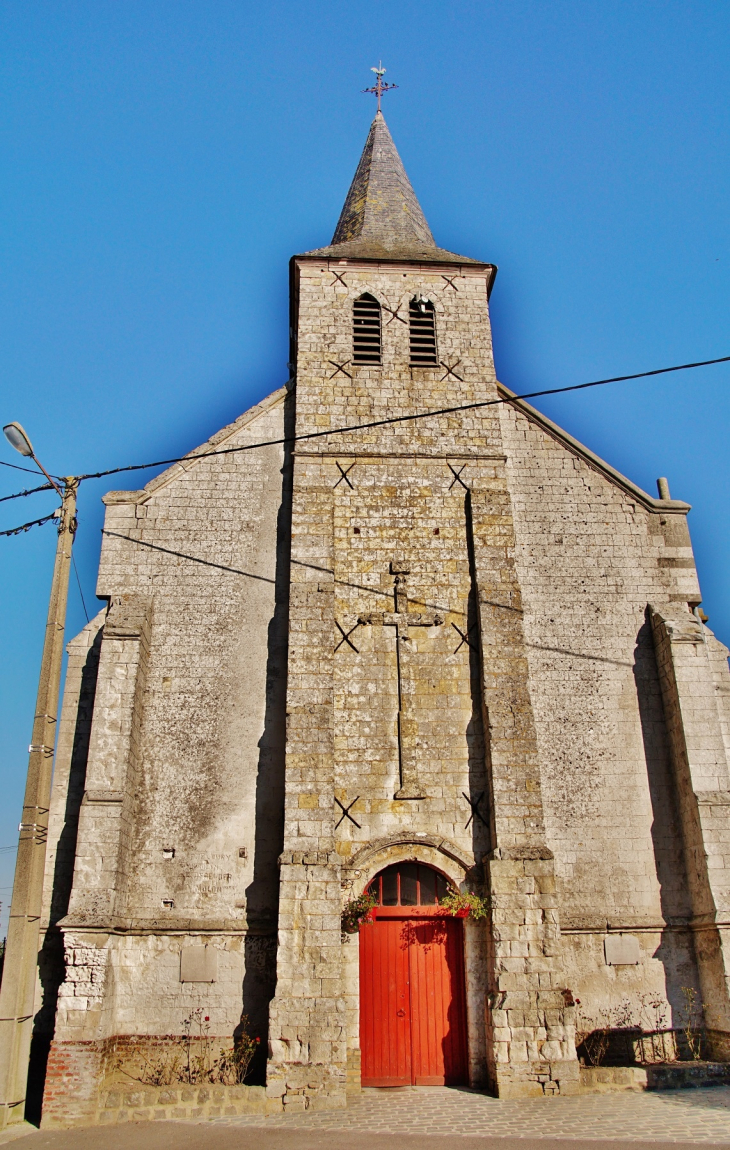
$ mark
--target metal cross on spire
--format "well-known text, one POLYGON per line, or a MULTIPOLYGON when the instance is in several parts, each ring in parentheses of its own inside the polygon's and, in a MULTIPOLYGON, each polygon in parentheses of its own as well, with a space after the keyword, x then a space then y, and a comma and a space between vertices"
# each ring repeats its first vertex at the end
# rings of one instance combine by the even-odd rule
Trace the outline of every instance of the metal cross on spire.
POLYGON ((377 111, 381 112, 381 98, 383 93, 398 87, 398 85, 393 84, 383 83, 382 78, 387 70, 382 67, 382 61, 380 61, 379 66, 370 68, 377 75, 376 84, 372 87, 363 90, 364 93, 371 93, 376 95, 377 99, 377 111))

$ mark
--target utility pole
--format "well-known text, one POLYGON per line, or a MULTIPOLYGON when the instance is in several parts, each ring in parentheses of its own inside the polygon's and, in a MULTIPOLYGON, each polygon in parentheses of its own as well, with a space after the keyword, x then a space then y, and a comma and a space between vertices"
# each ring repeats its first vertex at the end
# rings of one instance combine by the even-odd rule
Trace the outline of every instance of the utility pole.
POLYGON ((0 1129, 23 1121, 35 1003, 48 820, 63 652, 67 598, 73 539, 76 528, 76 504, 77 480, 71 477, 64 478, 62 491, 49 476, 49 480, 63 500, 58 511, 58 538, 40 674, 19 840, 0 999, 0 1129))

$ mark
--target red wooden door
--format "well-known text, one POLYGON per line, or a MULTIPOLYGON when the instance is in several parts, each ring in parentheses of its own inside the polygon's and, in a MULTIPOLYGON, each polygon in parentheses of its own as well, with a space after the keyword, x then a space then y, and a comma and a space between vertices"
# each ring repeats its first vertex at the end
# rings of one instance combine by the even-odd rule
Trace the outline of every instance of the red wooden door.
POLYGON ((363 1086, 456 1085, 467 1081, 466 1013, 463 962, 463 921, 422 908, 378 907, 376 921, 360 928, 360 1031, 363 1086))

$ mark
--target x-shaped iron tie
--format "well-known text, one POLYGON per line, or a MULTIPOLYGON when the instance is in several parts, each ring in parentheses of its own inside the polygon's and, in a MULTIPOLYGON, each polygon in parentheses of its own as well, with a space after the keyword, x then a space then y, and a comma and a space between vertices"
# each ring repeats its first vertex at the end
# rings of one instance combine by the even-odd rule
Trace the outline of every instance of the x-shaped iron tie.
POLYGON ((336 465, 340 472, 340 477, 334 485, 334 489, 344 480, 350 488, 354 490, 353 485, 349 479, 348 475, 355 465, 353 462, 345 471, 338 461, 336 461, 336 465))
POLYGON ((342 638, 335 648, 334 650, 335 654, 344 643, 347 643, 355 653, 359 653, 359 651, 349 637, 360 624, 360 620, 356 624, 347 633, 336 619, 335 623, 342 636, 342 638))
POLYGON ((481 814, 478 808, 480 803, 484 796, 484 792, 481 792, 473 802, 466 793, 462 792, 463 796, 466 800, 470 807, 471 811, 470 817, 465 825, 466 830, 475 817, 479 819, 486 828, 488 824, 481 814))
POLYGON ((330 268, 331 272, 335 278, 329 286, 335 286, 336 281, 338 280, 347 288, 348 286, 345 281, 342 274, 339 273, 330 268))
POLYGON ((451 376, 459 382, 463 382, 463 377, 461 377, 456 373, 455 369, 460 363, 460 359, 458 359, 450 366, 444 362, 440 362, 440 366, 444 368, 446 372, 441 381, 445 380, 449 376, 451 376))
POLYGON ((335 827, 336 830, 346 817, 359 829, 361 829, 361 826, 349 812, 358 800, 360 796, 358 796, 346 807, 335 795, 335 801, 343 812, 335 827))
POLYGON ((352 361, 344 361, 344 363, 340 364, 333 361, 327 361, 336 369, 329 378, 332 379, 340 372, 352 380, 352 375, 344 369, 352 361))
POLYGON ((468 628, 466 633, 462 632, 460 628, 456 624, 452 622, 452 626, 461 637, 461 641, 453 653, 456 654, 465 643, 474 651, 478 651, 478 648, 470 639, 472 632, 475 628, 475 624, 468 628))
POLYGON ((407 321, 399 314, 399 308, 395 309, 395 310, 385 303, 380 304, 386 311, 390 313, 390 317, 385 326, 389 326, 393 319, 397 319, 404 324, 407 325, 407 321))
POLYGON ((470 490, 461 478, 461 476, 467 465, 465 464, 461 466, 458 470, 449 463, 447 464, 454 477, 449 487, 450 491, 457 482, 467 491, 470 490))
POLYGON ((442 274, 441 278, 442 278, 446 281, 447 287, 451 287, 454 291, 458 292, 458 288, 455 285, 453 281, 456 277, 450 277, 446 275, 442 274))

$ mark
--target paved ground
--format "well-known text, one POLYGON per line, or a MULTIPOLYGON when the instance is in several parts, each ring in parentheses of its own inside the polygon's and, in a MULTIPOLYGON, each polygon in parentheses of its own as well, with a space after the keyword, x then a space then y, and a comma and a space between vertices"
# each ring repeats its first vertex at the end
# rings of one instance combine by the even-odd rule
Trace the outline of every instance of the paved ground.
MULTIPOLYGON (((425 1150, 454 1150, 455 1141, 460 1150, 524 1150, 533 1145, 539 1150, 617 1150, 629 1143, 682 1150, 701 1145, 730 1145, 730 1086, 643 1094, 623 1093, 525 1101, 502 1101, 460 1089, 422 1088, 365 1092, 344 1111, 285 1116, 215 1119, 202 1123, 142 1123, 49 1132, 29 1130, 21 1136, 23 1150, 252 1150, 425 1150)), ((0 1134, 0 1145, 17 1136, 0 1134)))
MULTIPOLYGON (((730 1144, 730 1086, 650 1093, 628 1093, 507 1101, 459 1088, 410 1088, 367 1091, 352 1101, 345 1112, 324 1112, 292 1116, 281 1115, 265 1119, 266 1128, 372 1132, 396 1134, 417 1133, 423 1135, 577 1139, 591 1138, 640 1141, 686 1141, 730 1144)), ((260 1118, 211 1119, 209 1124, 247 1128, 263 1125, 260 1118)))

